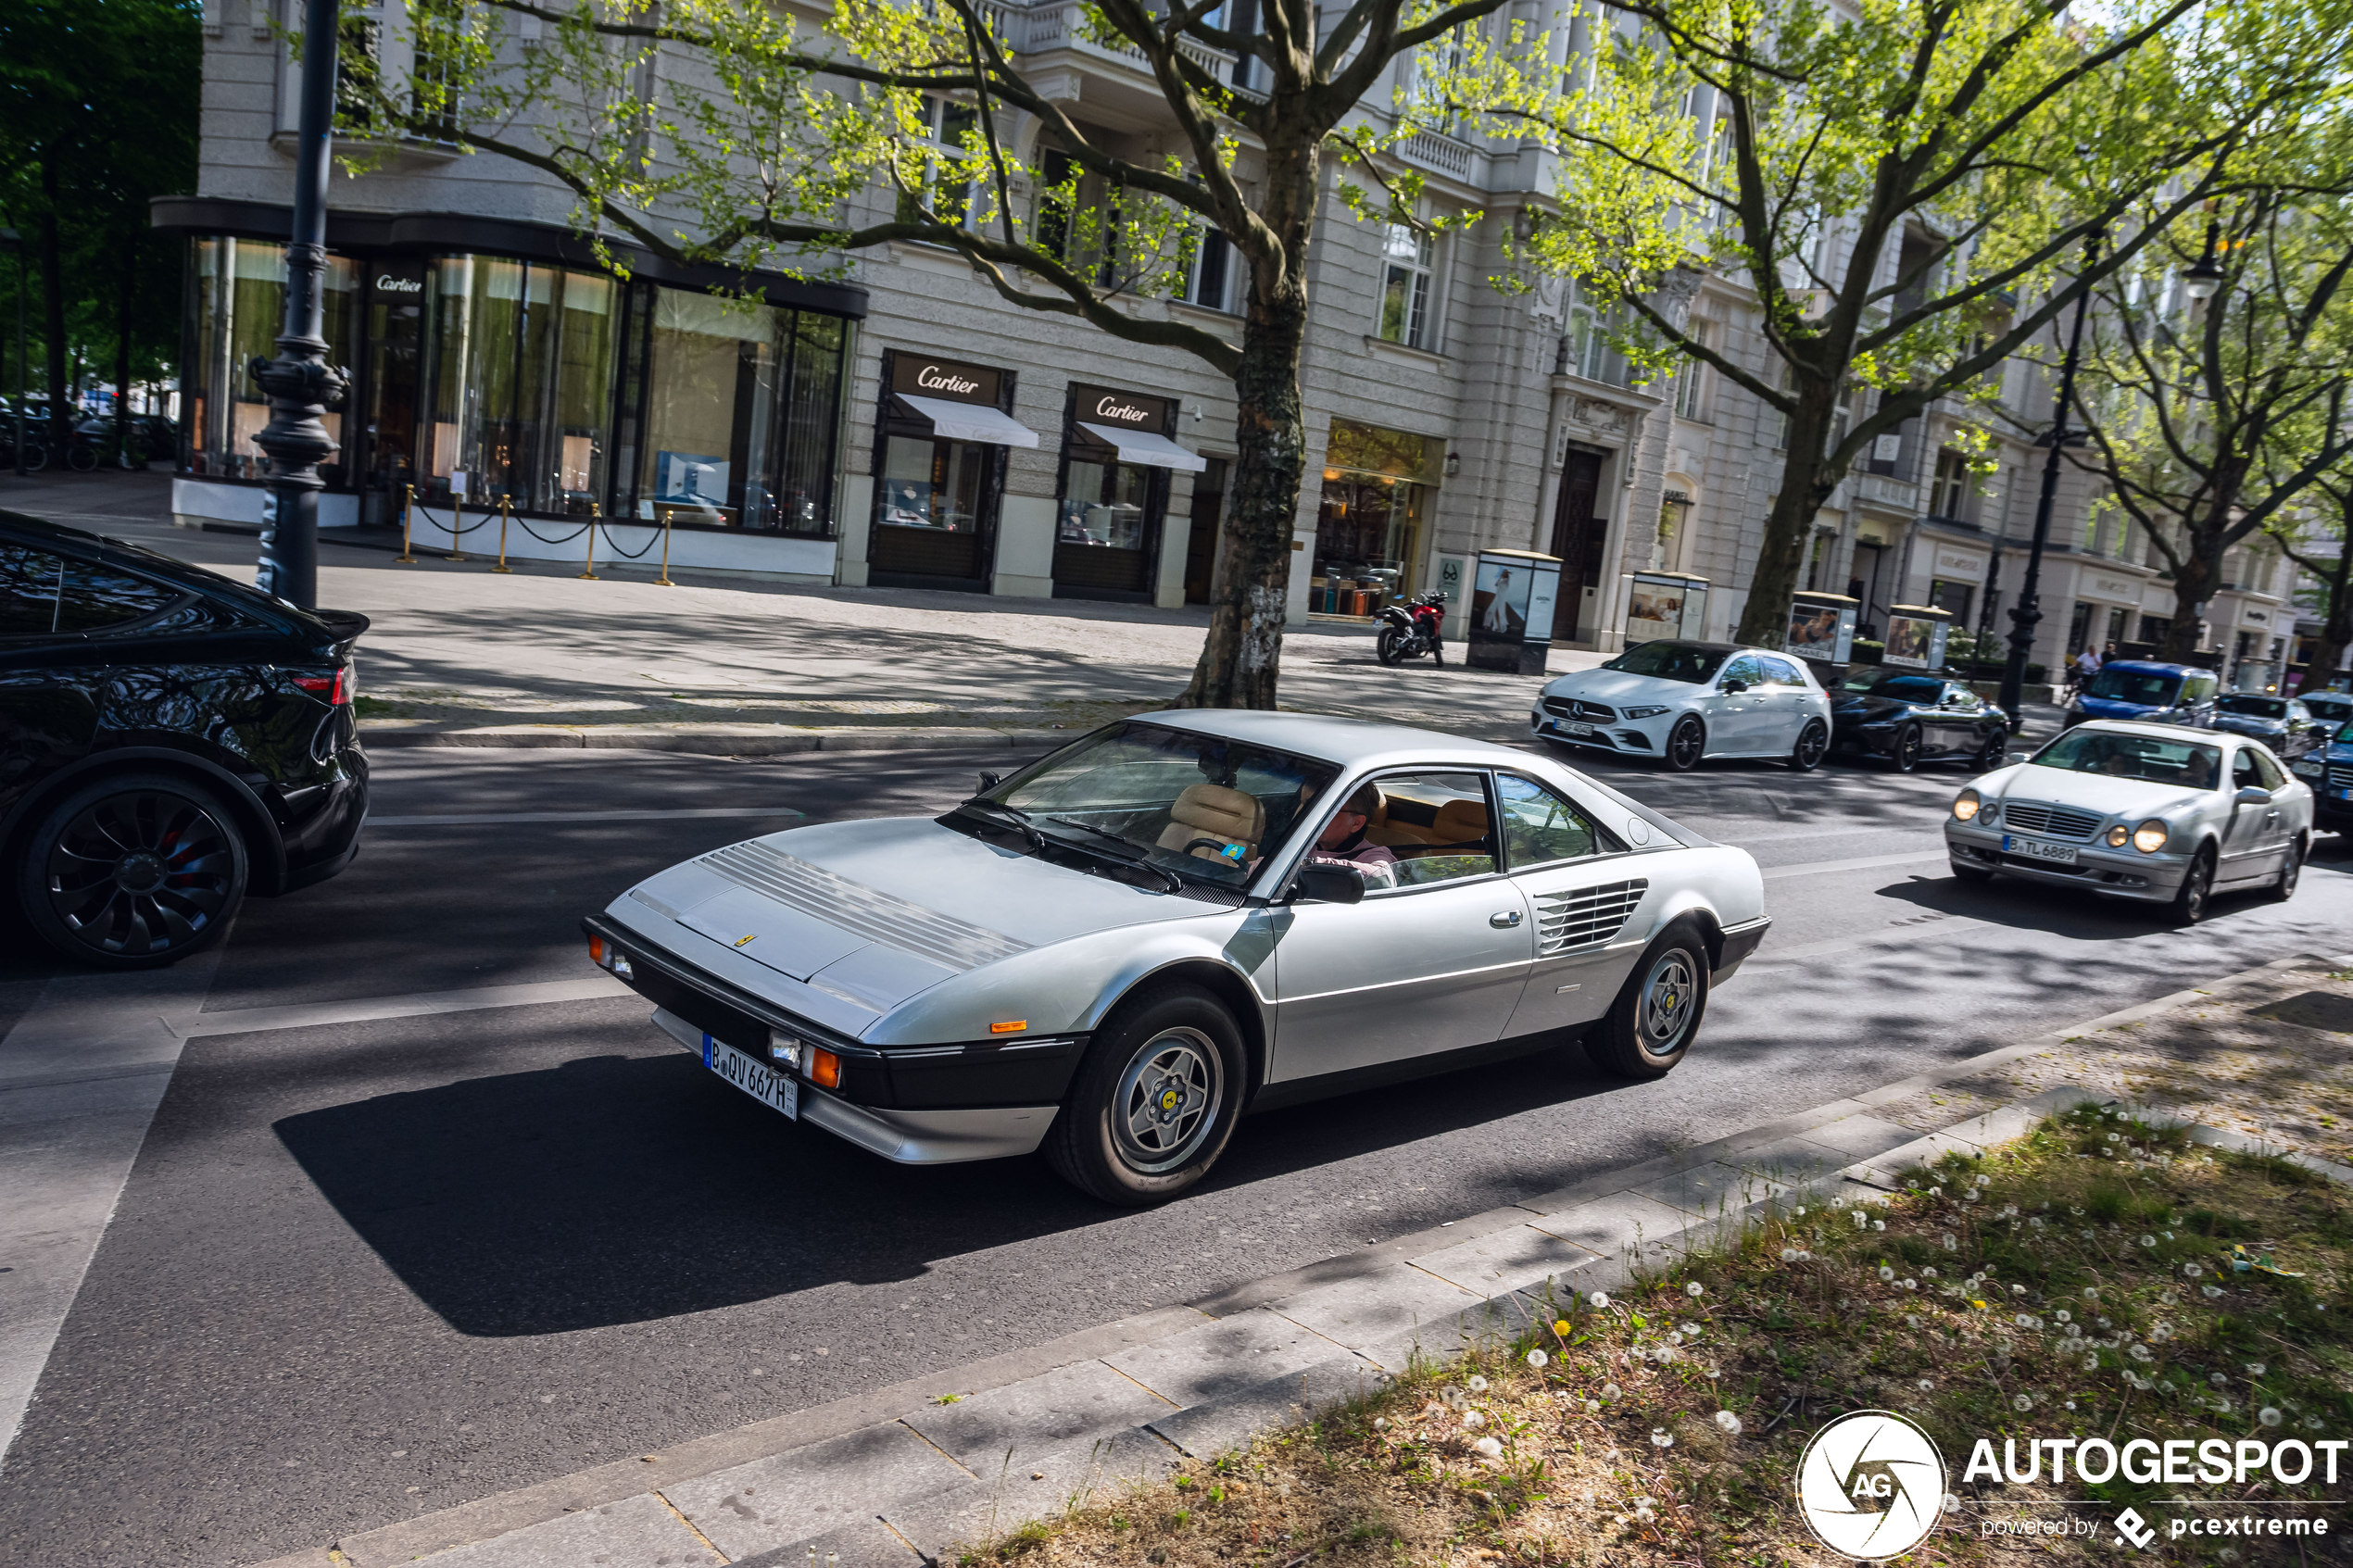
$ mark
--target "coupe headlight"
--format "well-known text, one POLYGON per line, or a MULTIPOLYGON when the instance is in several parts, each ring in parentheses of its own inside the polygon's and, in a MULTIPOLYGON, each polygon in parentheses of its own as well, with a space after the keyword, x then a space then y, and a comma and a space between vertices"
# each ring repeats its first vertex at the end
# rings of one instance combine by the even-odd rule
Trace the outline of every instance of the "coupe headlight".
POLYGON ((1952 805, 1951 809, 1955 820, 1964 822, 1969 822, 1978 818, 1982 805, 1982 797, 1972 788, 1962 790, 1952 805))
POLYGON ((2292 765, 2292 771, 2301 776, 2316 778, 2322 776, 2324 771, 2322 764, 2316 759, 2305 759, 2297 761, 2292 765))
POLYGON ((1642 720, 1662 715, 1669 711, 1667 706, 1649 705, 1628 708, 1621 710, 1623 719, 1631 720, 1642 720))
POLYGON ((2143 822, 2132 834, 2132 843, 2138 851, 2146 854, 2154 854, 2164 848, 2168 841, 2169 832, 2166 822, 2156 820, 2143 822))

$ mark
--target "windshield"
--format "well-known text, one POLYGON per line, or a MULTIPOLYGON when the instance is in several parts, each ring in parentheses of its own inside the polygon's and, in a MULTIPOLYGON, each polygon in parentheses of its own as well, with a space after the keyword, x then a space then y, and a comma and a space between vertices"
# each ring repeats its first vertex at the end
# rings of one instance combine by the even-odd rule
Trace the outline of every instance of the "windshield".
POLYGON ((2353 718, 2353 700, 2341 696, 2314 695, 2303 698, 2309 710, 2315 718, 2327 722, 2342 722, 2353 718))
POLYGON ((2214 787, 2220 774, 2221 755, 2219 746, 2160 737, 2079 729, 2064 734, 2030 759, 2032 765, 2203 789, 2214 787))
POLYGON ((2286 702, 2281 698, 2248 695, 2227 695, 2218 699, 2217 708, 2219 711, 2265 719, 2283 719, 2286 717, 2286 702))
POLYGON ((1852 677, 1843 684, 1842 689, 1851 693, 1861 693, 1909 703, 1937 704, 1943 699, 1943 684, 1936 680, 1919 676, 1873 671, 1852 677))
POLYGON ((1699 684, 1713 678, 1730 650, 1694 644, 1655 639, 1636 646, 1605 662, 1601 668, 1699 684))
POLYGON ((1238 888, 1264 857, 1279 847, 1297 822, 1308 800, 1330 784, 1340 771, 1330 763, 1161 726, 1131 723, 1106 730, 984 796, 1028 815, 1030 826, 1047 837, 1083 847, 1093 847, 1238 888))
POLYGON ((2109 667, 2099 671, 2084 687, 2084 695, 2149 707, 2170 707, 2173 705, 2180 683, 2177 675, 2109 667))

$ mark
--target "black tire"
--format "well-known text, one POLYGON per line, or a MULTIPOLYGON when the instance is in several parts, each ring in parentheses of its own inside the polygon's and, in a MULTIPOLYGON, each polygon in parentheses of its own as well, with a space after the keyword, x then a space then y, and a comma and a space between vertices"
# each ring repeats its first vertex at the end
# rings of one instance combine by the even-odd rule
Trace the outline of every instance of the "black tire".
POLYGON ((138 969, 160 966, 210 947, 223 937, 245 894, 250 865, 246 844, 232 812, 208 790, 176 777, 159 774, 129 774, 94 780, 60 801, 37 822, 16 872, 20 906, 37 935, 67 957, 105 969, 138 969))
POLYGON ((1226 1007, 1205 992, 1180 984, 1151 990, 1122 1002, 1094 1038, 1043 1146, 1051 1168, 1066 1181, 1107 1203, 1134 1207, 1167 1201, 1201 1181, 1229 1142, 1249 1084, 1239 1028, 1226 1007), (1149 1139, 1168 1140, 1155 1148, 1149 1139))
POLYGON ((2193 925, 2202 921, 2209 910, 2216 866, 2216 853, 2211 844, 2199 847, 2170 908, 2171 919, 2178 926, 2193 925))
POLYGON ((38 443, 27 442, 21 448, 22 464, 28 474, 43 471, 48 464, 49 455, 45 447, 38 443))
POLYGON ((1376 653, 1378 662, 1386 666, 1394 666, 1401 660, 1398 646, 1402 637, 1394 627, 1384 626, 1378 634, 1376 653))
POLYGON ((1665 766, 1672 771, 1686 772, 1696 768, 1705 756, 1705 726, 1698 717, 1687 714, 1674 722, 1661 756, 1665 766))
POLYGON ((1995 873, 1988 869, 1955 861, 1950 863, 1953 877, 1963 883, 1981 884, 1991 883, 1995 873))
POLYGON ((1442 645, 1435 645, 1430 650, 1434 664, 1439 667, 1443 667, 1445 662, 1445 657, 1442 645))
POLYGON ((67 464, 71 470, 79 472, 93 472, 99 467, 99 458, 95 448, 85 443, 76 442, 67 448, 67 464))
POLYGON ((1899 730, 1887 758, 1888 765, 1895 771, 1908 773, 1916 770, 1920 760, 1923 748, 1921 730, 1918 723, 1906 723, 1899 730))
POLYGON ((2276 901, 2284 902, 2293 898, 2300 880, 2300 868, 2309 852, 2309 842, 2300 835, 2290 842, 2286 858, 2280 872, 2268 890, 2270 897, 2276 901))
POLYGON ((1647 947, 1610 1010, 1587 1037, 1588 1050, 1605 1070, 1622 1076, 1645 1080, 1663 1077, 1684 1058, 1699 1029, 1707 1000, 1710 973, 1707 948, 1697 922, 1685 919, 1670 926, 1647 947))
POLYGON ((2007 765, 2009 738, 2006 727, 1996 726, 1982 746, 1975 759, 1975 764, 1980 771, 1991 771, 2007 765))
POLYGON ((1827 727, 1818 720, 1810 720, 1802 730, 1788 760, 1788 765, 1793 771, 1808 772, 1818 768, 1828 752, 1830 741, 1827 727))

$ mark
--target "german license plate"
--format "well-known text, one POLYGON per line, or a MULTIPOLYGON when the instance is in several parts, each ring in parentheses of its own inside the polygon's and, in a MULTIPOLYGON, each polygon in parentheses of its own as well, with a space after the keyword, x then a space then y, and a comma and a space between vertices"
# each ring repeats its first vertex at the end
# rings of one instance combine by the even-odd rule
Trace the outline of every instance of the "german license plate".
POLYGON ((1588 722, 1570 721, 1563 723, 1560 727, 1570 734, 1582 737, 1591 737, 1595 732, 1595 726, 1588 722))
POLYGON ((707 1034, 702 1036, 703 1064, 725 1081, 787 1117, 798 1119, 798 1083, 707 1034))
POLYGON ((2353 801, 2353 787, 2337 789, 2334 793, 2339 799, 2349 801, 2353 801))
POLYGON ((2070 865, 2077 863, 2078 851, 2075 846, 2046 843, 2042 841, 2005 834, 2002 844, 2002 852, 2020 858, 2070 865))

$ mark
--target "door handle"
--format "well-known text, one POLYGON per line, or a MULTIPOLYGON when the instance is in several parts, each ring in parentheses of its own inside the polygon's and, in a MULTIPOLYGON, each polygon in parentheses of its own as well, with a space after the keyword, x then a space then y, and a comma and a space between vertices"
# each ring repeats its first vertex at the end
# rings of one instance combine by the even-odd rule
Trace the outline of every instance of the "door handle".
POLYGON ((1523 916, 1521 911, 1516 910, 1497 911, 1489 917, 1491 926, 1500 929, 1510 929, 1518 926, 1522 922, 1523 916))

